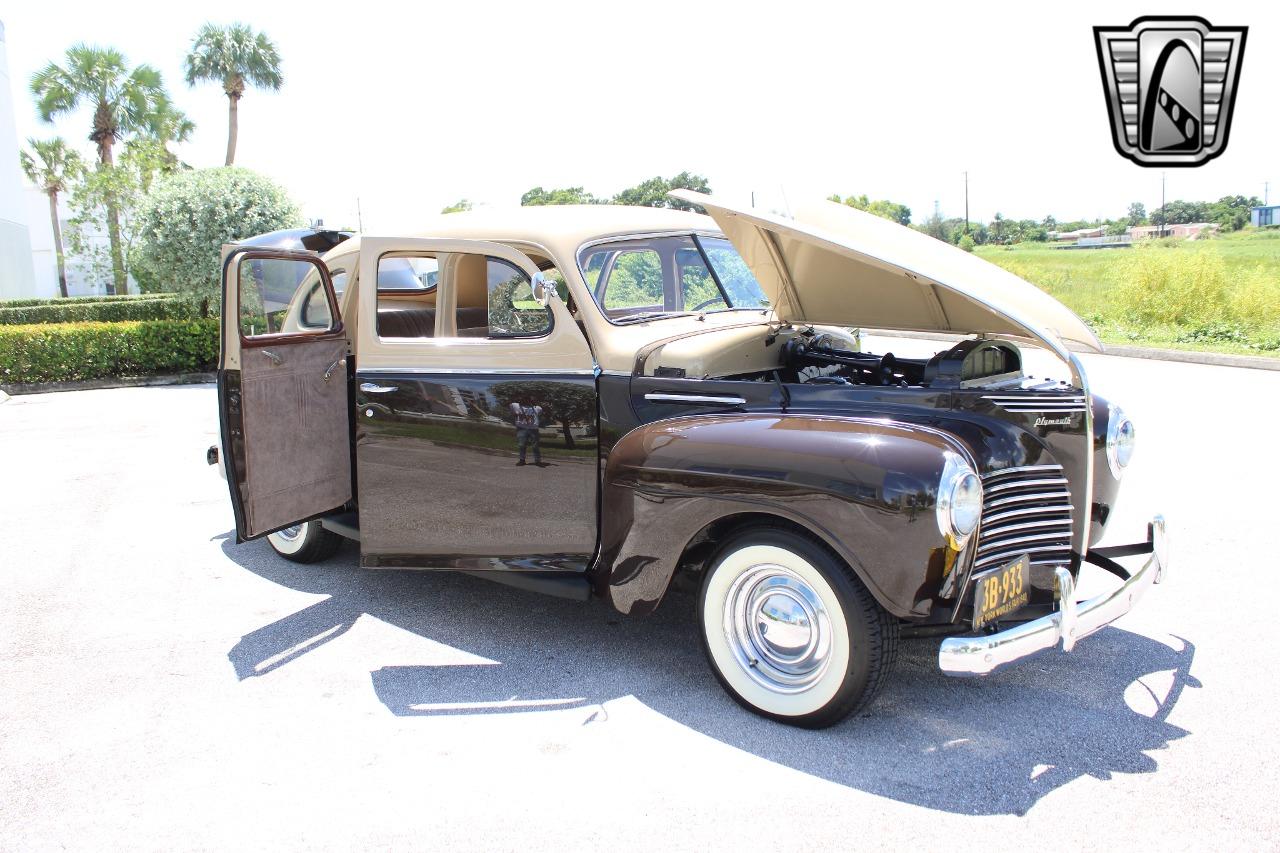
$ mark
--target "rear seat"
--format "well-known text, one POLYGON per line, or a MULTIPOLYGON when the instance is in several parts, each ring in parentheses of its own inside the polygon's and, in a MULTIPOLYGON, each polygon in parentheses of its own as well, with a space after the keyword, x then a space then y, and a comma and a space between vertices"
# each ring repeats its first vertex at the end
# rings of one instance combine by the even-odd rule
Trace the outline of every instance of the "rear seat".
POLYGON ((398 309, 379 308, 377 316, 377 332, 380 337, 409 337, 413 338, 434 337, 436 314, 435 310, 430 308, 398 309))
POLYGON ((488 308, 465 307, 456 309, 456 323, 458 337, 488 337, 488 308))

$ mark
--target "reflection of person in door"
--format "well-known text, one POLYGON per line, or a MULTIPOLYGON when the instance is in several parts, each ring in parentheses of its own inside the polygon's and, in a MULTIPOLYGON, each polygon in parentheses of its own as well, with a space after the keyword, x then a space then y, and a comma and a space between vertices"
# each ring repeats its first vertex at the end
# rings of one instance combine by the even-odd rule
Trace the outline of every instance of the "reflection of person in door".
POLYGON ((526 465, 526 449, 532 447, 533 460, 535 465, 541 466, 540 443, 540 420, 543 410, 542 406, 527 406, 520 403, 511 403, 510 407, 515 417, 516 435, 519 457, 517 465, 526 465))

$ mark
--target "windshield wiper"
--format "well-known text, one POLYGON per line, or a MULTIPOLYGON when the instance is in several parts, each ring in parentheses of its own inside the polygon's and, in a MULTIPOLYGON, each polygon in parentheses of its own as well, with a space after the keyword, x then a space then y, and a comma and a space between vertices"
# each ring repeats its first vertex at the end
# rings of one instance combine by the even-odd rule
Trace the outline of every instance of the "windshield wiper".
POLYGON ((661 319, 685 316, 694 316, 696 312, 688 312, 648 311, 625 315, 612 321, 616 324, 624 325, 642 322, 654 319, 661 319))

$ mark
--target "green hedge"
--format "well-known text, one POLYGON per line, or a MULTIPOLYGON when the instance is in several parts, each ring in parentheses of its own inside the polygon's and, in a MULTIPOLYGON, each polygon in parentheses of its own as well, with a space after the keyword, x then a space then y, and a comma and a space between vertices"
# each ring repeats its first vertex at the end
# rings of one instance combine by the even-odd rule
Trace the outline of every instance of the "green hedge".
POLYGON ((0 326, 0 384, 49 382, 164 373, 186 373, 213 370, 219 353, 219 324, 216 318, 184 320, 170 320, 0 326))
POLYGON ((93 295, 62 298, 32 298, 9 300, 0 300, 0 308, 30 307, 40 305, 84 304, 102 302, 137 301, 145 301, 153 299, 171 299, 175 294, 170 293, 146 293, 142 294, 108 295, 93 295))
POLYGON ((10 304, 0 304, 0 325, 22 325, 52 323, 91 322, 113 322, 133 320, 172 320, 197 318, 200 313, 200 304, 188 297, 167 294, 161 298, 133 299, 114 301, 97 301, 61 300, 56 303, 14 307, 10 304))

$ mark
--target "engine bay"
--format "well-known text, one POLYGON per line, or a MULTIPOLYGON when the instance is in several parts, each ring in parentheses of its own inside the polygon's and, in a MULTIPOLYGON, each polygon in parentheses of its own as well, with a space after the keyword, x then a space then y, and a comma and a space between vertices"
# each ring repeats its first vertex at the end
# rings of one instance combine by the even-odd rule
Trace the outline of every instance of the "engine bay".
POLYGON ((1006 341, 978 339, 965 340, 928 358, 900 358, 891 353, 875 354, 847 349, 838 338, 810 329, 790 337, 782 344, 781 377, 785 382, 943 388, 993 388, 1020 387, 1024 377, 1021 354, 1016 345, 1006 341))

